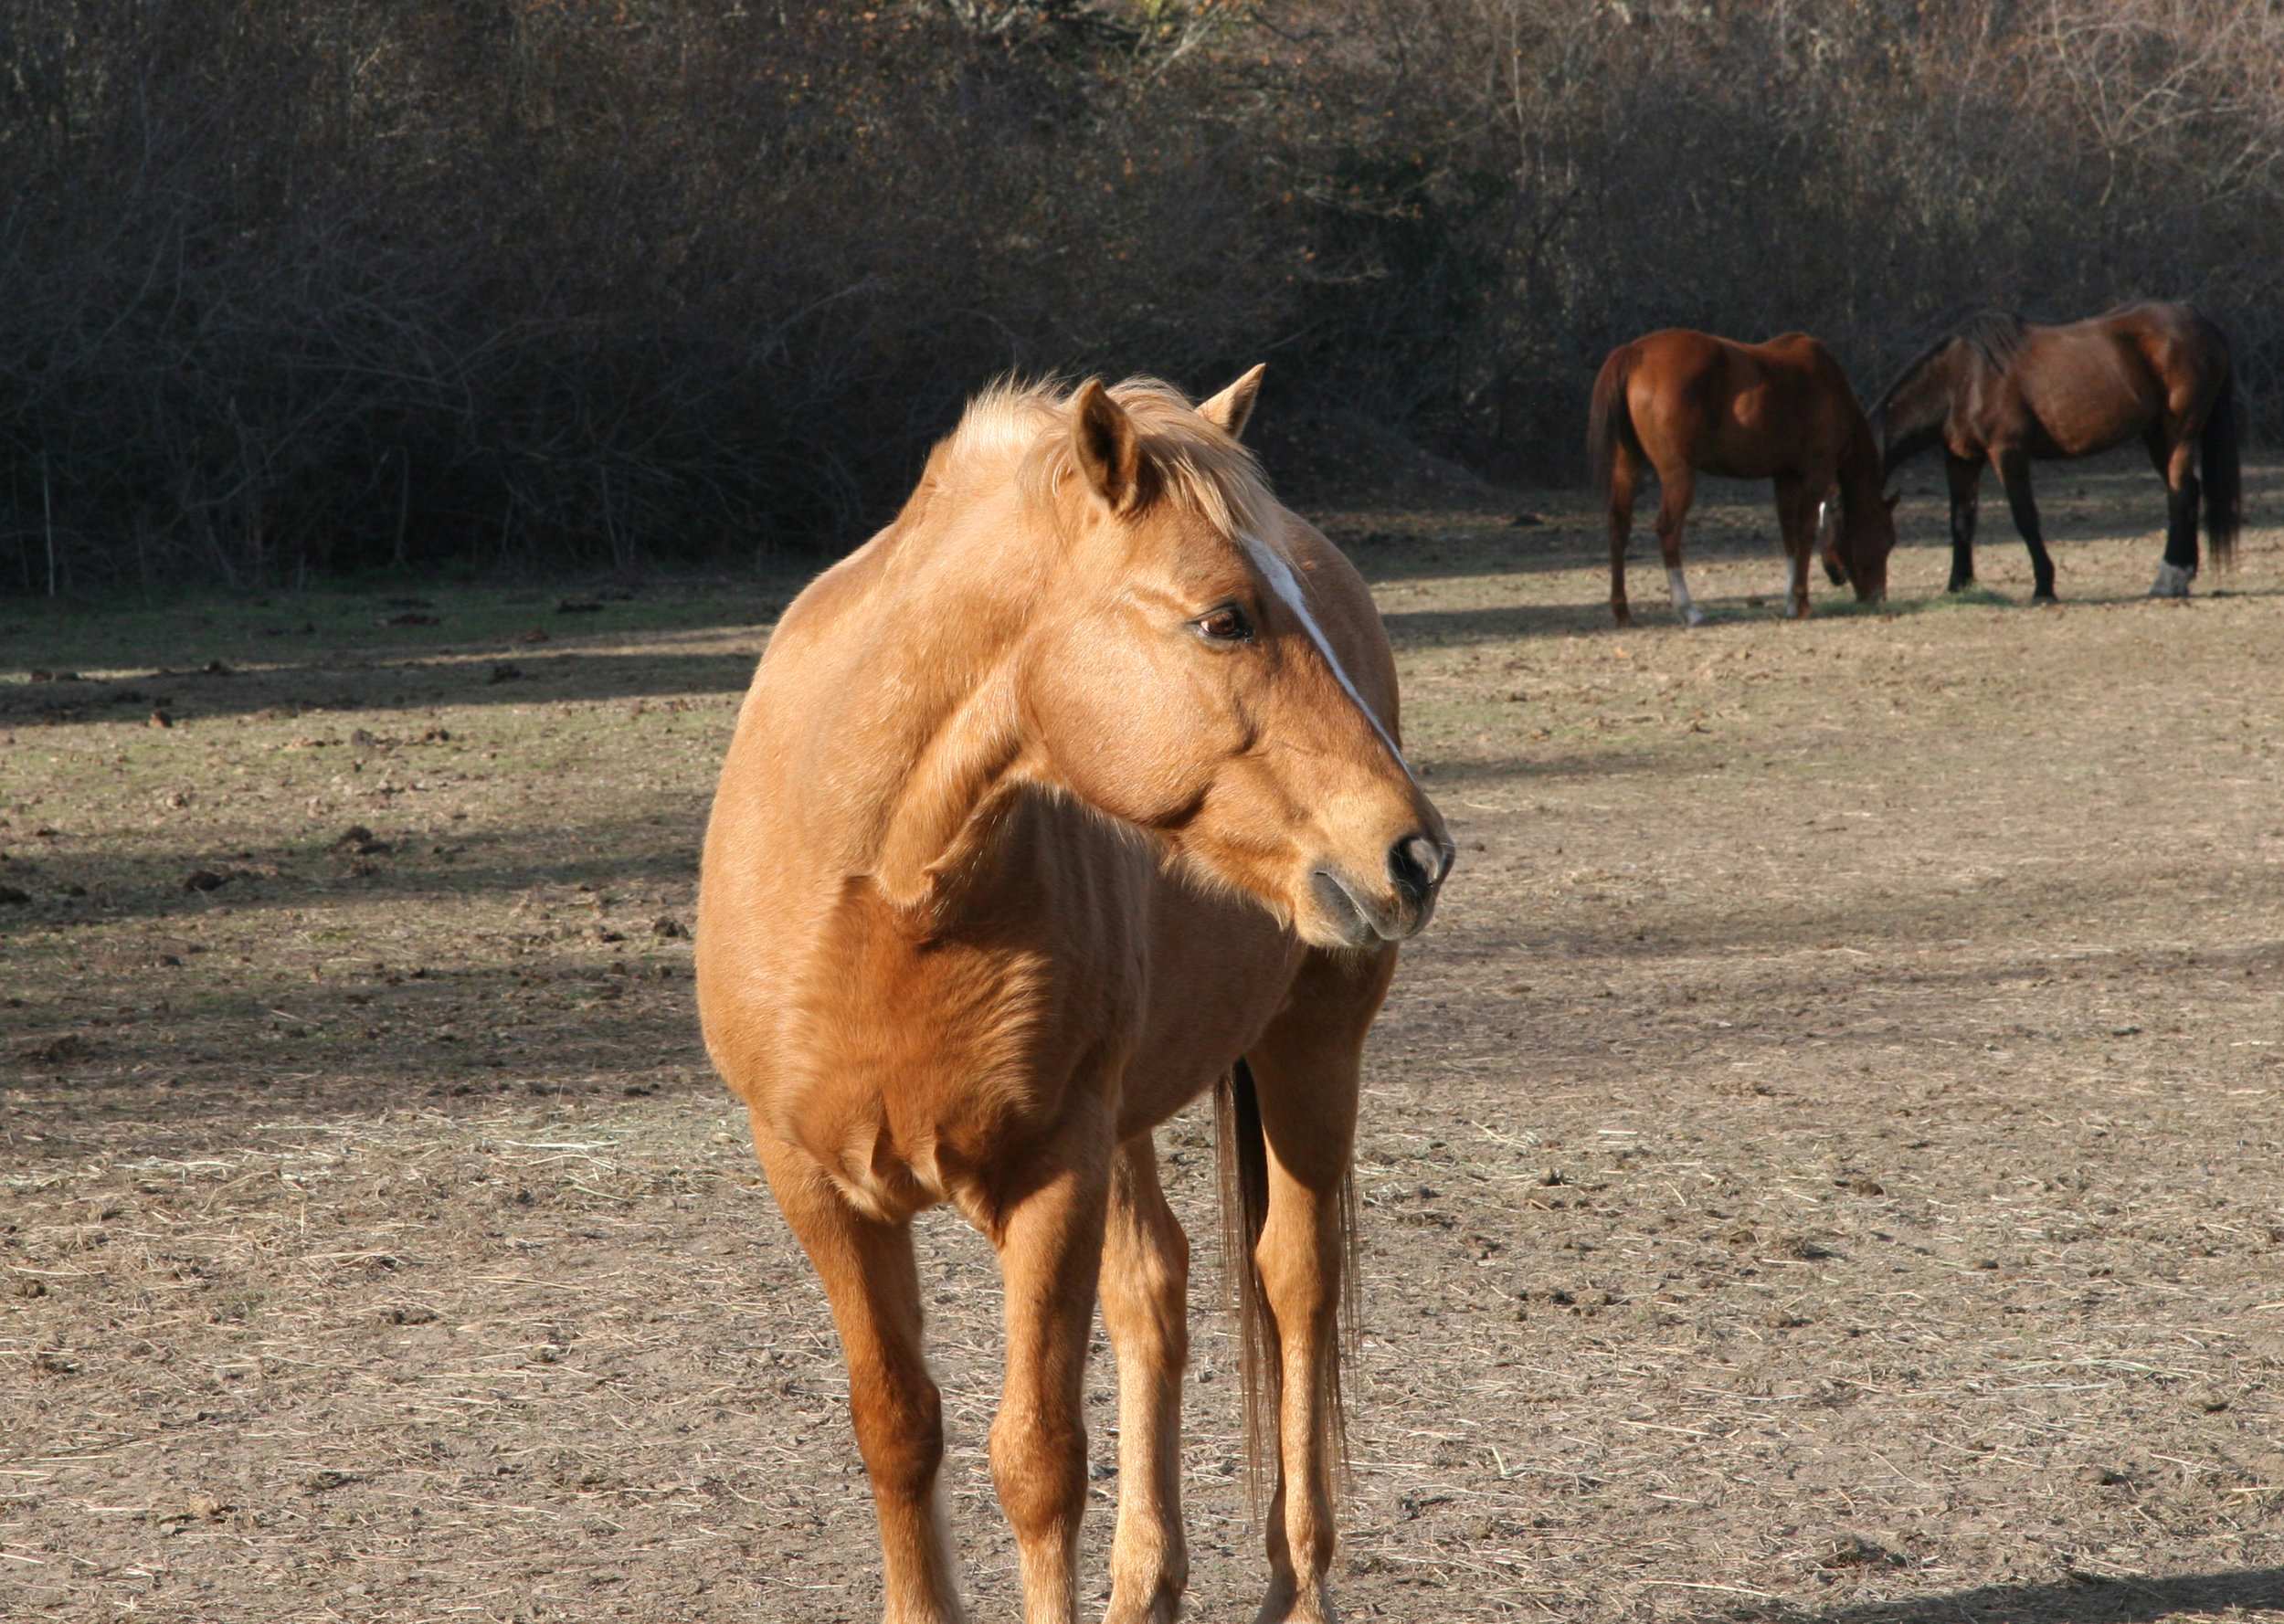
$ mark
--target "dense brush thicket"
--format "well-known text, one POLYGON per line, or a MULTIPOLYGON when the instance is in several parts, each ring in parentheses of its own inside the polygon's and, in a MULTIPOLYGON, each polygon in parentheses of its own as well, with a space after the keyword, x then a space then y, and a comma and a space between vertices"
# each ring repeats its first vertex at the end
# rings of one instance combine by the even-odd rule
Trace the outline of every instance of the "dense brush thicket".
POLYGON ((1273 363, 1273 410, 1317 423, 1309 448, 1337 467, 1342 436, 1375 419, 1494 472, 1573 468, 1582 396, 1605 348, 1646 328, 1681 322, 1750 337, 1804 327, 1832 342, 1866 392, 1940 321, 1987 301, 2065 318, 2140 293, 2196 299, 2235 336, 2256 426, 2274 427, 2284 355, 2284 15, 2266 0, 15 0, 0 34, 0 591, 73 593, 203 576, 243 587, 368 566, 596 567, 846 543, 894 503, 967 393, 1006 369, 1163 373, 1201 390, 1257 358, 1273 363))

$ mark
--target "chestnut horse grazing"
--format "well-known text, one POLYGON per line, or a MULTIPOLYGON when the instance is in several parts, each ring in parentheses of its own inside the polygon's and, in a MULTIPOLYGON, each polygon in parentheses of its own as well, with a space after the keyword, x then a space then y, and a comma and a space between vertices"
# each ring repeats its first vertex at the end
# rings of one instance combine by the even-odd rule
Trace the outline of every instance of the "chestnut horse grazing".
POLYGON ((2184 597, 2199 564, 2197 529, 2200 497, 2214 557, 2229 566, 2241 518, 2238 426, 2228 343, 2216 326, 2186 304, 2140 301, 2067 325, 2036 325, 2009 311, 1984 311, 1930 348, 1908 365, 1877 406, 1886 470, 1933 446, 1943 448, 1949 477, 1953 560, 1948 588, 1961 592, 1974 581, 1972 552, 1983 466, 1995 468, 2033 564, 2035 602, 2056 602, 2054 565, 2045 545, 2030 479, 2030 461, 2095 456, 2139 434, 2168 490, 2168 542, 2150 596, 2184 597), (2192 461, 2202 450, 2202 483, 2192 461))
POLYGON ((1858 600, 1877 603, 1884 595, 1893 536, 1892 500, 1882 500, 1880 461, 1868 426, 1842 369, 1821 343, 1806 334, 1788 333, 1756 346, 1678 328, 1657 332, 1612 351, 1600 371, 1591 395, 1588 448, 1608 517, 1612 563, 1612 605, 1618 626, 1632 624, 1623 578, 1635 494, 1644 471, 1655 471, 1662 494, 1655 525, 1676 611, 1692 627, 1704 620, 1687 588, 1682 567, 1682 536, 1698 471, 1735 478, 1772 480, 1789 575, 1790 613, 1799 618, 1809 614, 1808 564, 1817 547, 1820 511, 1837 488, 1838 515, 1824 551, 1827 569, 1853 585, 1858 600))
POLYGON ((1425 925, 1454 853, 1444 825, 1399 753, 1396 667, 1361 579, 1323 536, 1275 502, 1237 438, 1257 389, 1259 368, 1198 407, 1155 382, 997 389, 973 403, 894 523, 810 585, 786 613, 760 665, 726 759, 705 844, 697 946, 700 1008, 713 1061, 748 1108, 760 1163, 828 1293, 850 1371, 851 1418, 877 1503, 890 1621, 929 1624, 962 1617, 936 1484, 944 1439, 939 1397, 922 1353, 922 1298, 908 1226, 920 1209, 948 1200, 995 1245, 1004 1277, 1006 1377, 989 1446, 997 1492, 1017 1534, 1028 1624, 1074 1618, 1076 1545, 1089 1486, 1082 1385, 1097 1292, 1119 1372, 1119 1486, 1109 1620, 1171 1621, 1188 1575, 1178 1500, 1189 1245, 1160 1189, 1151 1130, 1218 1082, 1223 1091, 1224 1207, 1258 1365, 1245 1373, 1274 1452, 1264 1620, 1329 1620, 1341 1305, 1361 1047, 1394 971, 1397 942, 1425 925))

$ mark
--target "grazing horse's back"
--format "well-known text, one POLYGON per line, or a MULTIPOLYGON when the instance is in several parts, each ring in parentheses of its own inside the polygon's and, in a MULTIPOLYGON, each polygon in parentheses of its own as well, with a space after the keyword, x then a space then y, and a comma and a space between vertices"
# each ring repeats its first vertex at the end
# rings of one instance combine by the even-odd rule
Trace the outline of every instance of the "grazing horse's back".
POLYGON ((1448 836, 1399 754, 1395 664, 1361 579, 1320 534, 1274 502, 1237 439, 1257 374, 1196 409, 1159 385, 1000 391, 974 405, 894 524, 813 584, 781 620, 738 720, 709 826, 701 888, 697 987, 709 1052, 747 1109, 770 1186, 823 1280, 850 1366, 851 1414, 879 1511, 891 1620, 939 1624, 960 1614, 937 1491, 942 1410, 923 1355, 909 1219, 947 1200, 994 1242, 1006 1280, 1007 1395, 990 1441, 995 1481, 1017 1534, 1032 1624, 1073 1616, 1078 1523, 1086 1497, 1082 1376, 1097 1288, 1121 1373, 1121 1482, 1111 1617, 1170 1619, 1187 1573, 1178 1508, 1188 1248, 1159 1189, 1150 1131, 1221 1080, 1232 1079, 1243 1256, 1232 1260, 1272 1324, 1247 1388, 1276 1395, 1269 1619, 1327 1618, 1343 1223, 1362 1042, 1394 970, 1394 943, 1424 925, 1452 855, 1448 836))

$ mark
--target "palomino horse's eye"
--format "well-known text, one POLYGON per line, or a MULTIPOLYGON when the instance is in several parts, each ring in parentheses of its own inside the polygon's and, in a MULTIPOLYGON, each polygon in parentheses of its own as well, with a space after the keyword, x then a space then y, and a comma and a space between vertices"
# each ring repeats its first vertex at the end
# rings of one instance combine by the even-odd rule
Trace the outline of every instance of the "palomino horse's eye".
POLYGON ((1252 622, 1242 609, 1232 604, 1215 608, 1194 624, 1208 640, 1219 642, 1235 642, 1250 640, 1253 630, 1252 622))

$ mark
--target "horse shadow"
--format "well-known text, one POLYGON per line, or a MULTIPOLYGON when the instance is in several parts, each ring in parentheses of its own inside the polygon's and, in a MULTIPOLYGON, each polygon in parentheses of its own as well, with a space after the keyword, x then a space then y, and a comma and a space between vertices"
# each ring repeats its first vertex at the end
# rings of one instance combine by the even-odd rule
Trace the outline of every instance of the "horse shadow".
POLYGON ((1700 1616, 1704 1619, 1763 1620, 1768 1624, 1954 1624, 1985 1620, 2013 1624, 2148 1624, 2181 1614, 2221 1614, 2239 1609, 2284 1608, 2284 1568, 2268 1567, 2142 1579, 2113 1579, 2078 1576, 2055 1583, 1992 1586, 1918 1598, 1846 1605, 1818 1610, 1760 1603, 1735 1606, 1700 1616))
POLYGON ((0 682, 0 729, 109 721, 134 722, 153 712, 164 714, 168 724, 234 717, 306 718, 318 733, 330 714, 337 731, 358 727, 357 712, 447 706, 587 702, 740 693, 748 686, 767 627, 724 627, 751 634, 754 647, 737 651, 428 649, 388 663, 334 659, 237 665, 217 659, 209 669, 134 670, 106 677, 79 676, 68 668, 27 682, 0 682))

